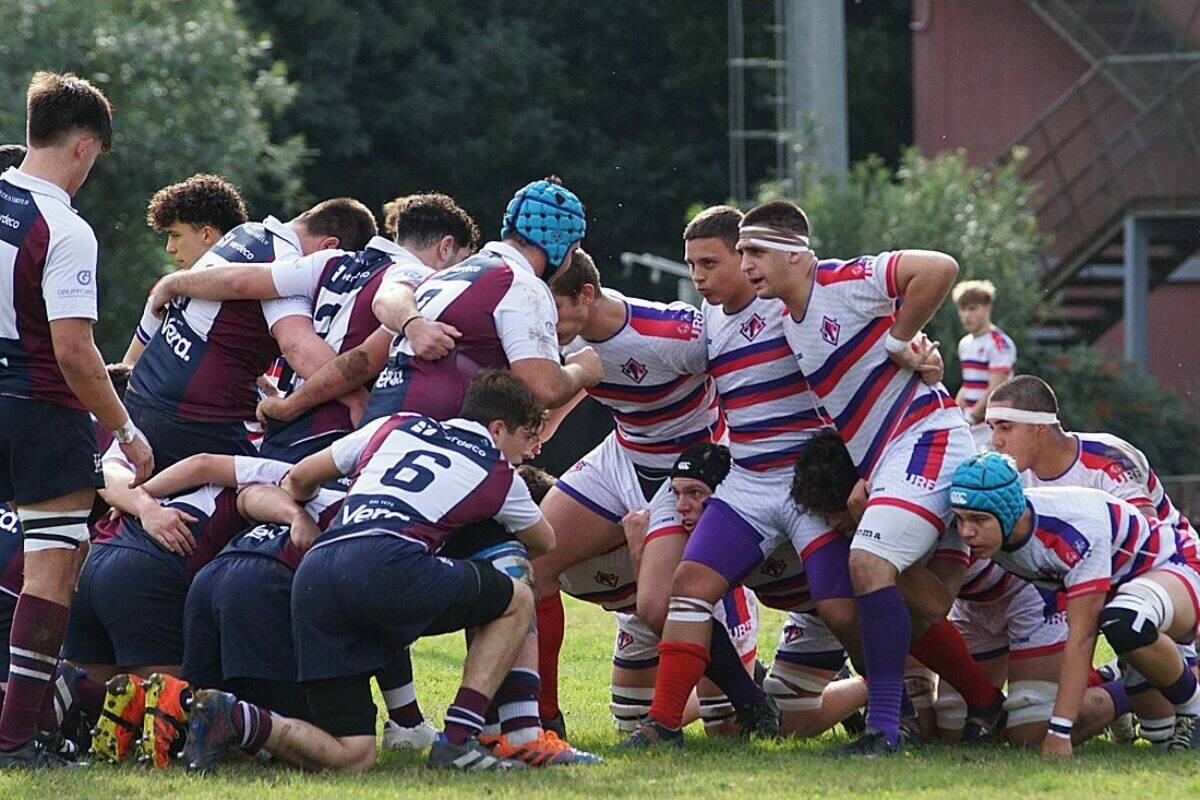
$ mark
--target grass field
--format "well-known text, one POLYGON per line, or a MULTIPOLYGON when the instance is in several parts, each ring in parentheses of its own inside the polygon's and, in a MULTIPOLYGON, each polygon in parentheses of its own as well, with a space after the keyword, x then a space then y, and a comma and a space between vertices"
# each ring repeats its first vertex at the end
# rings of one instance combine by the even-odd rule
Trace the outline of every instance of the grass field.
MULTIPOLYGON (((931 746, 902 756, 868 762, 833 760, 824 753, 843 739, 832 734, 816 742, 759 743, 715 742, 694 736, 684 751, 619 754, 607 707, 613 619, 599 610, 568 600, 568 632, 562 667, 562 698, 573 743, 606 756, 605 766, 549 770, 506 776, 469 776, 434 773, 423 769, 423 755, 386 753, 375 770, 361 777, 306 775, 282 766, 266 767, 246 762, 228 764, 215 775, 191 776, 180 770, 159 773, 150 769, 97 766, 85 772, 0 775, 0 798, 123 800, 295 798, 548 798, 690 798, 901 797, 1008 799, 1037 796, 1105 798, 1112 797, 1184 798, 1200 796, 1200 762, 1194 755, 1161 756, 1142 746, 1121 748, 1099 740, 1080 749, 1072 762, 1048 764, 1037 756, 995 749, 967 750, 931 746)), ((419 695, 426 715, 439 720, 456 687, 463 648, 458 637, 443 637, 418 643, 415 662, 419 695)), ((766 659, 774 649, 783 615, 767 611, 763 617, 760 653, 766 659)))

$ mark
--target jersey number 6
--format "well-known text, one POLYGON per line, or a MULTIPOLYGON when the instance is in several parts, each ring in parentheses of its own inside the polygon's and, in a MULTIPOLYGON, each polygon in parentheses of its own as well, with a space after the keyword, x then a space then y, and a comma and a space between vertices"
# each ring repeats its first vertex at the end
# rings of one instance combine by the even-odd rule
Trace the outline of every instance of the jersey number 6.
POLYGON ((433 470, 418 461, 422 458, 431 461, 433 465, 445 469, 449 468, 452 463, 450 458, 444 454, 426 450, 415 450, 408 453, 383 475, 381 482, 385 485, 394 487, 410 493, 421 492, 430 485, 435 477, 433 470))

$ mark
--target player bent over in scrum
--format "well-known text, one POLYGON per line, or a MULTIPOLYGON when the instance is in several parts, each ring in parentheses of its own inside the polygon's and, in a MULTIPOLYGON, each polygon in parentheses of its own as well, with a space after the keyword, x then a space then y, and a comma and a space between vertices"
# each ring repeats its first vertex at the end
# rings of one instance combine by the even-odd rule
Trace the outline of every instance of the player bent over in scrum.
POLYGON ((352 474, 355 481, 336 520, 303 558, 293 581, 293 624, 300 672, 315 725, 288 718, 273 719, 269 711, 215 690, 197 692, 184 757, 190 769, 210 769, 234 744, 251 751, 266 747, 277 756, 305 768, 360 772, 375 763, 375 711, 369 676, 385 664, 390 646, 407 646, 421 636, 477 628, 464 665, 462 685, 445 716, 445 729, 432 746, 429 762, 432 767, 466 770, 504 770, 524 765, 493 756, 477 739, 492 697, 516 659, 533 616, 532 591, 490 565, 434 556, 444 539, 465 525, 494 517, 534 554, 553 547, 553 534, 513 470, 536 439, 542 412, 525 386, 509 372, 487 370, 470 382, 458 418, 442 422, 409 413, 381 418, 295 466, 282 485, 296 500, 309 499, 325 481, 352 474))
POLYGON ((1084 696, 1098 632, 1102 631, 1112 648, 1176 706, 1176 726, 1169 748, 1184 749, 1200 747, 1200 690, 1193 672, 1177 650, 1173 639, 1194 636, 1200 580, 1195 562, 1179 550, 1180 540, 1175 528, 1144 518, 1133 505, 1098 490, 1073 487, 1024 489, 1012 460, 990 452, 970 459, 955 469, 950 495, 961 536, 977 557, 994 559, 1002 568, 1045 588, 1066 593, 1066 611, 1069 630, 1049 729, 1041 749, 1045 756, 1071 755, 1075 726, 1084 727, 1084 696))

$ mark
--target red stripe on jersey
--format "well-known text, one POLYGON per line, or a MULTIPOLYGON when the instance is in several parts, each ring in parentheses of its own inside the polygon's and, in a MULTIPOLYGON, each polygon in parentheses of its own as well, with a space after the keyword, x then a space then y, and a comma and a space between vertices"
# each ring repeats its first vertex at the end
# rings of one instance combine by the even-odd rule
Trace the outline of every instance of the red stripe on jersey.
POLYGON ((947 548, 936 550, 931 560, 941 560, 965 565, 969 564, 969 555, 959 550, 947 548))
POLYGON ((893 298, 899 297, 898 278, 897 274, 898 264, 903 251, 896 251, 889 256, 885 269, 886 285, 886 290, 889 296, 893 298))
POLYGON ((771 348, 750 353, 710 368, 710 374, 715 377, 719 377, 733 371, 783 358, 793 358, 792 350, 783 339, 780 344, 771 348))
POLYGON ((866 394, 858 401, 858 405, 853 414, 838 430, 844 442, 850 442, 854 437, 863 423, 872 411, 876 410, 876 401, 885 391, 890 383, 900 371, 901 367, 893 362, 889 362, 886 367, 878 376, 866 394))
MULTIPOLYGON (((819 397, 825 397, 837 384, 846 373, 853 367, 887 334, 895 320, 895 314, 878 318, 868 326, 867 332, 854 349, 844 355, 817 384, 812 387, 819 397)), ((821 371, 820 367, 817 372, 821 371)))
POLYGON ((683 405, 673 405, 663 409, 656 413, 637 412, 629 413, 623 413, 615 410, 611 411, 616 422, 632 425, 643 426, 678 419, 686 416, 698 407, 706 398, 708 391, 708 382, 697 387, 691 395, 685 398, 683 405))
POLYGON ((996 366, 991 366, 989 369, 990 372, 1004 374, 1010 373, 1012 371, 1012 367, 1007 365, 998 365, 996 366))
POLYGON ((841 535, 838 531, 831 529, 817 537, 806 546, 799 554, 802 562, 810 557, 819 550, 832 542, 837 540, 841 535))
POLYGON ((879 506, 899 508, 922 518, 937 530, 939 535, 945 532, 945 523, 932 512, 912 502, 899 498, 889 497, 870 498, 865 507, 879 506))
POLYGON ((782 385, 765 391, 749 393, 731 398, 722 398, 721 401, 723 406, 727 411, 756 405, 782 398, 801 394, 808 390, 806 381, 800 380, 782 385))
POLYGON ((1010 649, 1009 656, 1009 660, 1016 660, 1042 657, 1056 654, 1061 652, 1065 649, 1066 641, 1052 644, 1022 649, 1010 649))
POLYGON ((669 536, 678 535, 689 536, 687 531, 681 524, 677 524, 655 529, 647 534, 644 540, 644 544, 647 544, 653 540, 669 536))
POLYGON ((1110 579, 1106 578, 1101 578, 1074 585, 1067 590, 1067 595, 1068 599, 1075 599, 1079 597, 1100 593, 1105 595, 1109 591, 1110 585, 1110 579))
POLYGON ((697 338, 698 334, 695 327, 689 322, 682 322, 678 320, 656 320, 641 318, 637 316, 631 316, 629 326, 640 334, 646 336, 689 341, 697 338))

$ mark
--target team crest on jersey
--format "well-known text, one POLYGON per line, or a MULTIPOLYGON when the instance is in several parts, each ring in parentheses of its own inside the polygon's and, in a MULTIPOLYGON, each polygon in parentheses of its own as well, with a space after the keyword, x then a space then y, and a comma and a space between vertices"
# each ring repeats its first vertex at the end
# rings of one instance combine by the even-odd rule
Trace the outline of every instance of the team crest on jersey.
POLYGON ((786 624, 783 630, 783 637, 785 642, 789 644, 793 643, 803 636, 803 630, 800 626, 793 624, 786 624))
POLYGON ((621 368, 621 372, 634 382, 640 384, 645 378, 648 373, 648 368, 631 357, 621 368))
POLYGON ((633 636, 622 630, 618 632, 617 641, 617 650, 624 650, 633 644, 633 636))
POLYGON ((756 312, 752 317, 740 326, 741 335, 749 341, 753 341, 762 331, 766 326, 765 322, 756 312))
POLYGON ((619 579, 617 575, 613 573, 603 572, 597 572, 594 577, 594 580, 599 584, 611 588, 617 588, 619 579))
POLYGON ((760 569, 760 573, 773 578, 777 578, 783 575, 786 568, 786 563, 781 560, 773 558, 767 558, 760 569))
POLYGON ((821 325, 821 334, 823 339, 831 345, 836 346, 839 340, 841 327, 836 319, 824 316, 821 325))

